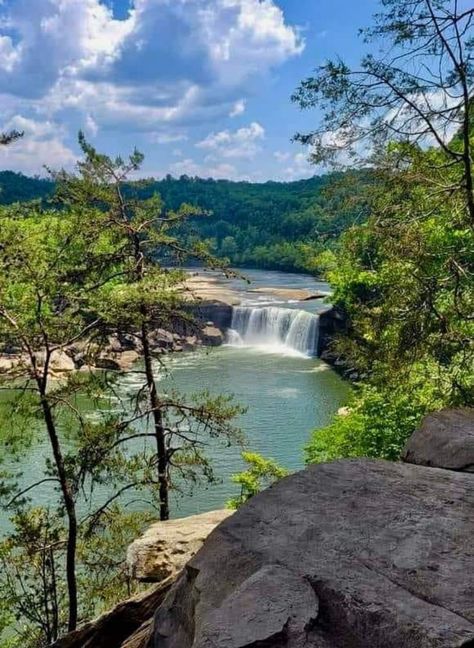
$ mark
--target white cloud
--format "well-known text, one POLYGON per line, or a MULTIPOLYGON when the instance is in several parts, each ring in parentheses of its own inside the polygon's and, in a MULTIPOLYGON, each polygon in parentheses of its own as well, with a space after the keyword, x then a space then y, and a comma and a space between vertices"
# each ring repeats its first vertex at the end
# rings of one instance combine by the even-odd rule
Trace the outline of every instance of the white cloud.
POLYGON ((313 176, 316 171, 316 167, 309 162, 309 152, 299 152, 293 155, 284 153, 278 151, 274 153, 275 158, 283 165, 280 173, 278 174, 281 179, 289 181, 296 180, 313 176))
POLYGON ((45 166, 56 169, 72 167, 76 160, 75 154, 65 145, 63 140, 65 135, 64 131, 53 122, 42 122, 26 118, 21 115, 16 115, 4 126, 3 130, 15 129, 24 132, 23 138, 8 146, 0 148, 0 165, 4 168, 12 168, 28 174, 36 174, 45 166))
POLYGON ((0 92, 31 102, 29 107, 52 119, 59 111, 70 108, 83 113, 82 123, 90 114, 98 128, 119 128, 125 124, 130 129, 157 131, 160 124, 204 122, 230 115, 237 116, 245 110, 245 94, 251 91, 256 79, 263 78, 271 69, 303 51, 304 42, 297 28, 287 24, 283 13, 273 0, 136 0, 125 19, 115 19, 110 7, 100 0, 16 0, 8 5, 0 5, 0 92))
POLYGON ((156 133, 152 133, 150 137, 151 141, 160 144, 168 144, 185 141, 189 138, 187 136, 181 133, 164 132, 162 133, 158 132, 156 133))
POLYGON ((291 156, 292 155, 288 152, 275 151, 273 155, 277 161, 281 163, 287 161, 291 156))
POLYGON ((127 20, 114 20, 111 9, 98 0, 16 0, 4 8, 0 7, 1 30, 14 32, 17 37, 14 45, 7 35, 3 36, 1 54, 3 72, 0 76, 2 89, 21 96, 40 97, 61 78, 80 76, 88 71, 109 65, 119 56, 121 44, 134 27, 134 16, 133 11, 127 20))
POLYGON ((186 158, 170 165, 169 170, 172 175, 178 176, 182 175, 195 176, 203 178, 242 180, 249 180, 248 176, 240 174, 234 165, 226 163, 220 163, 212 165, 201 164, 190 158, 186 158))
POLYGON ((89 114, 86 116, 86 120, 85 125, 88 132, 94 137, 97 135, 99 129, 97 124, 93 117, 89 114))
POLYGON ((233 118, 238 116, 244 113, 246 108, 246 101, 242 99, 240 99, 233 105, 232 109, 229 114, 229 117, 233 118))
POLYGON ((0 68, 7 72, 11 72, 13 69, 21 54, 21 52, 19 49, 14 47, 12 39, 8 36, 0 36, 0 68))
POLYGON ((259 142, 265 138, 265 129, 257 122, 252 122, 248 127, 244 127, 235 131, 225 130, 215 133, 211 133, 203 140, 196 144, 196 147, 210 151, 211 155, 226 158, 253 158, 261 149, 259 142))

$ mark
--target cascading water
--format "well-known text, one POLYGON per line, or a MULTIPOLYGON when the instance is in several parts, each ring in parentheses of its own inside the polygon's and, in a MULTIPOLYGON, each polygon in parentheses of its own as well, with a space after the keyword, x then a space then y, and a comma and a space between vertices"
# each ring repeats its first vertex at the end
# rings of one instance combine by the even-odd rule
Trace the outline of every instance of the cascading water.
POLYGON ((317 350, 319 317, 302 310, 298 310, 274 307, 264 307, 256 308, 255 307, 234 307, 231 328, 228 332, 227 340, 229 345, 257 347, 272 352, 308 356, 315 356, 317 350))

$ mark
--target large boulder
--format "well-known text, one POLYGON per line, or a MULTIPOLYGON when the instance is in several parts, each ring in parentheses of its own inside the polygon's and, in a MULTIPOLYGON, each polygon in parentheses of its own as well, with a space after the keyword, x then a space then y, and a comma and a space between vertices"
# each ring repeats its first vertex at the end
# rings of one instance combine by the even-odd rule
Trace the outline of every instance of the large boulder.
POLYGON ((426 415, 420 427, 409 439, 402 453, 402 459, 406 462, 414 464, 464 471, 474 472, 474 410, 469 408, 445 410, 426 415))
POLYGON ((205 325, 200 332, 200 338, 203 344, 207 346, 217 346, 221 345, 224 341, 224 335, 221 330, 214 326, 209 324, 205 325))
POLYGON ((52 352, 49 363, 49 369, 51 373, 56 374, 66 373, 74 371, 76 367, 74 361, 65 351, 61 350, 56 350, 52 352))
POLYGON ((283 480, 255 497, 215 529, 197 555, 188 564, 154 616, 154 648, 379 648, 456 648, 474 646, 474 556, 471 543, 474 526, 474 492, 472 475, 408 464, 366 460, 349 460, 313 466, 283 480))
POLYGON ((134 578, 144 582, 159 582, 171 576, 176 576, 201 547, 208 536, 214 528, 230 515, 233 511, 224 509, 178 519, 169 520, 164 522, 158 522, 149 527, 144 535, 131 544, 127 553, 127 560, 131 573, 134 578))

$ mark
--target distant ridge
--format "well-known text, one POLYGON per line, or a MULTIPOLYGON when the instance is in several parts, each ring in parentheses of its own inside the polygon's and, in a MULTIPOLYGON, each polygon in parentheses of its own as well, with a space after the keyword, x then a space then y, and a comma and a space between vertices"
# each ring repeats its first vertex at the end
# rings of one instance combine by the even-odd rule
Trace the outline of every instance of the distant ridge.
MULTIPOLYGON (((201 218, 195 218, 179 235, 189 243, 198 236, 209 241, 215 255, 229 259, 234 266, 264 268, 276 270, 307 272, 318 274, 317 254, 337 240, 341 233, 355 222, 360 222, 367 217, 366 190, 371 181, 369 171, 361 171, 335 173, 289 182, 270 181, 263 183, 240 181, 206 179, 182 175, 178 179, 169 175, 160 180, 151 179, 149 183, 130 184, 143 199, 158 192, 168 209, 174 210, 184 203, 200 207, 206 214, 201 218)), ((54 193, 54 181, 3 170, 0 174, 0 205, 37 199, 44 201, 54 193)))

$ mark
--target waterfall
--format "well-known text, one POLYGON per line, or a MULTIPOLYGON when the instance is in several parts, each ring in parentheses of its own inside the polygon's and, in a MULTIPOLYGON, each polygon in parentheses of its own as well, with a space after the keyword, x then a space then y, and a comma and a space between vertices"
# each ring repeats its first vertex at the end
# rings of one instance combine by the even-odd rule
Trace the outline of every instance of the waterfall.
POLYGON ((318 336, 318 316, 312 314, 302 310, 273 307, 234 307, 231 326, 227 336, 228 345, 257 347, 272 352, 308 356, 316 356, 318 336))

